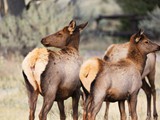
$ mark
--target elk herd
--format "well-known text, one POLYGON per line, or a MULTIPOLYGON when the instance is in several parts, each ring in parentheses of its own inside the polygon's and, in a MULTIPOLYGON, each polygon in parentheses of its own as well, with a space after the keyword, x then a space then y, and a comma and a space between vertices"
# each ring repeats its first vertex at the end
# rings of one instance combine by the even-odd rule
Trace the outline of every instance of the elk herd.
POLYGON ((158 120, 158 116, 156 108, 156 99, 155 78, 155 74, 156 56, 155 52, 160 50, 160 46, 158 44, 151 42, 141 29, 136 33, 131 36, 129 42, 122 44, 114 44, 109 47, 102 58, 98 58, 94 57, 87 60, 83 62, 82 58, 79 54, 80 32, 85 28, 88 22, 76 26, 76 21, 72 20, 69 25, 65 27, 61 30, 42 39, 41 42, 45 47, 43 48, 36 48, 29 53, 24 59, 22 63, 22 71, 27 91, 29 107, 29 120, 34 120, 37 100, 39 94, 43 95, 43 104, 39 116, 39 120, 47 120, 47 115, 53 104, 56 100, 59 109, 60 115, 60 120, 66 120, 64 101, 70 97, 72 97, 73 120, 78 120, 78 105, 80 97, 82 95, 83 107, 83 120, 95 120, 97 114, 101 108, 103 102, 107 103, 106 104, 106 109, 104 117, 105 120, 109 120, 108 119, 109 102, 118 102, 121 120, 126 120, 127 118, 125 111, 125 101, 128 101, 128 106, 129 114, 132 120, 138 120, 137 111, 136 112, 137 104, 137 98, 140 87, 144 90, 147 100, 147 115, 146 120, 151 120, 151 96, 153 96, 153 116, 154 120, 158 120), (47 47, 54 47, 61 49, 58 51, 47 49, 47 47))

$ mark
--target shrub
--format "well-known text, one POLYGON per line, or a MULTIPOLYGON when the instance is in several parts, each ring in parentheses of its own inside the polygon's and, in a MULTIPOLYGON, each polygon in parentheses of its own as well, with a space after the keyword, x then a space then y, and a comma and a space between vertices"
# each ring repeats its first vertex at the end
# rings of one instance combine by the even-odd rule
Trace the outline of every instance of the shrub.
POLYGON ((11 15, 8 15, 1 19, 0 24, 0 47, 2 52, 3 50, 3 53, 8 54, 9 52, 13 52, 18 51, 22 54, 25 55, 29 50, 34 48, 35 46, 39 46, 41 38, 49 34, 53 33, 68 23, 73 17, 73 9, 72 5, 62 8, 60 7, 51 0, 47 1, 44 1, 42 5, 41 3, 39 6, 32 4, 29 10, 28 11, 24 10, 21 16, 16 17, 11 15), (62 13, 62 9, 64 9, 63 11, 62 13))
POLYGON ((158 39, 156 38, 160 39, 160 8, 158 7, 156 7, 153 11, 148 13, 148 19, 143 20, 139 23, 139 27, 144 29, 145 31, 149 32, 149 33, 152 37, 158 39))

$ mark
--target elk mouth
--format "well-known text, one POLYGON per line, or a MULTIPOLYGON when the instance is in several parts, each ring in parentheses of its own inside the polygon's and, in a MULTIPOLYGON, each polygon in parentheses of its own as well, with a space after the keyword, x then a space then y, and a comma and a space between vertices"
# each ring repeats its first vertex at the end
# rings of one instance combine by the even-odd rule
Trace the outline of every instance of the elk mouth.
POLYGON ((44 43, 46 44, 41 43, 46 47, 50 47, 49 43, 44 43))

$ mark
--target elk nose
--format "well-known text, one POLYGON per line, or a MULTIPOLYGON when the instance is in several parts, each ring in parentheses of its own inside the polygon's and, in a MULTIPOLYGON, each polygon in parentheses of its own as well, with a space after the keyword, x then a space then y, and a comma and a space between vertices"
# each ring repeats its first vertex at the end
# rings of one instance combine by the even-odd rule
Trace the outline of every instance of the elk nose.
POLYGON ((44 44, 45 43, 45 39, 43 38, 42 37, 41 43, 44 44))
POLYGON ((159 45, 158 50, 160 50, 160 46, 159 45))

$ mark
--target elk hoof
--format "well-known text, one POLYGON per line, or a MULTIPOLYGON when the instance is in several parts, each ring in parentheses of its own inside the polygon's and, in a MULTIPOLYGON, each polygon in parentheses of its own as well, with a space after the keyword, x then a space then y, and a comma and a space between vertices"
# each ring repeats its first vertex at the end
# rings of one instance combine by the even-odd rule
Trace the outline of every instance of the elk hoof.
POLYGON ((129 115, 128 118, 128 120, 131 120, 131 115, 129 115))
POLYGON ((158 120, 158 114, 154 114, 153 117, 154 115, 154 120, 158 120))
POLYGON ((146 120, 151 120, 151 116, 147 116, 146 120))

